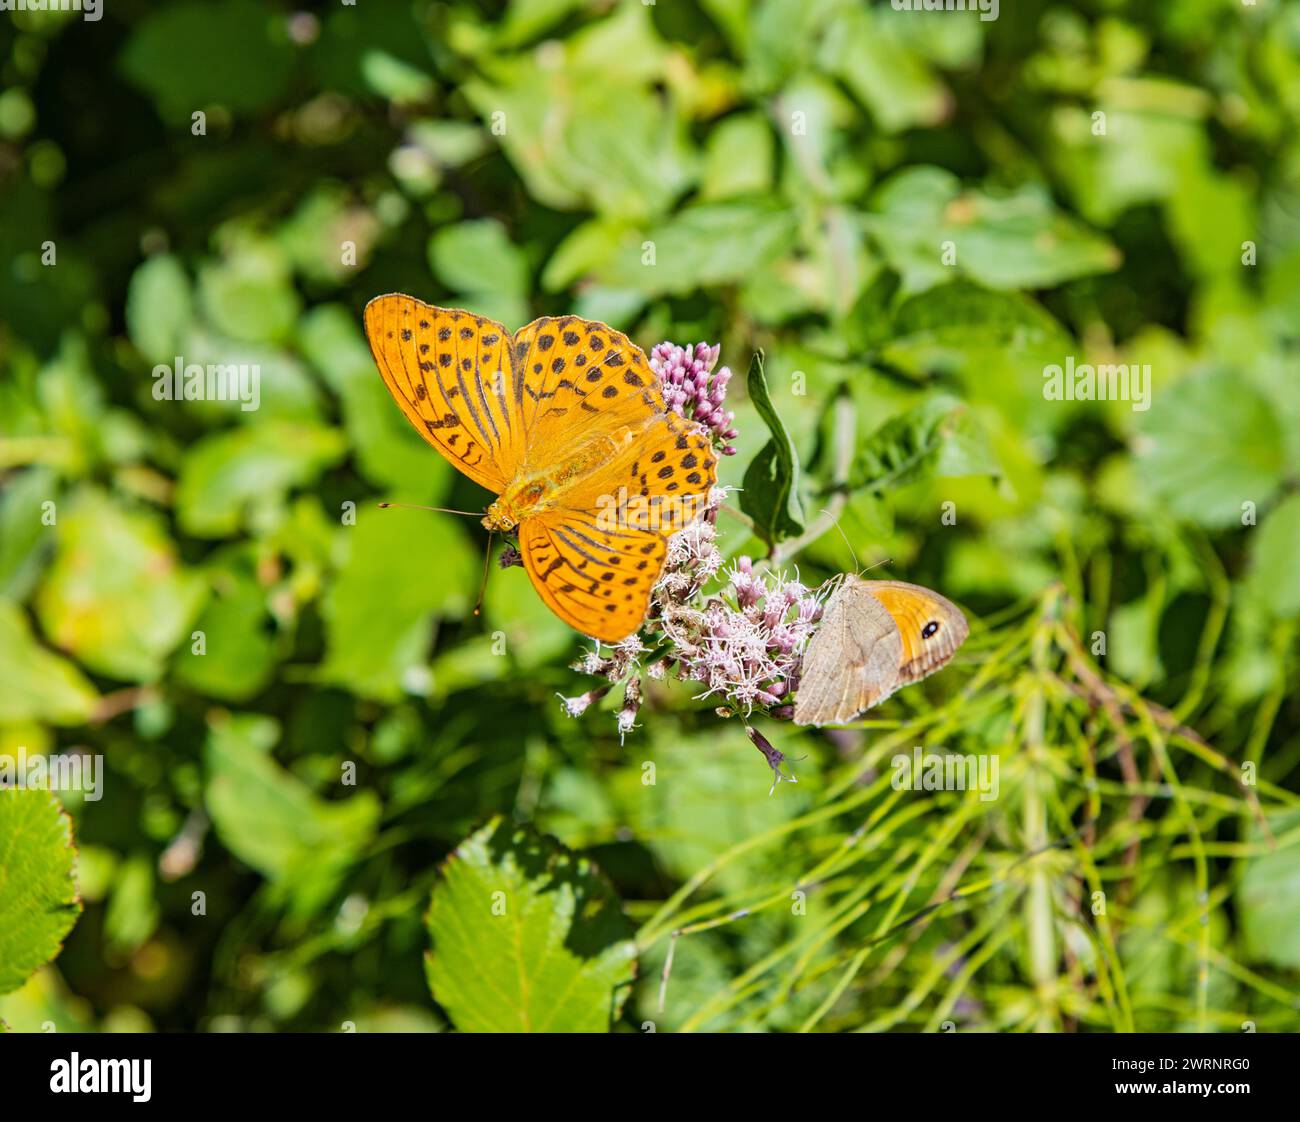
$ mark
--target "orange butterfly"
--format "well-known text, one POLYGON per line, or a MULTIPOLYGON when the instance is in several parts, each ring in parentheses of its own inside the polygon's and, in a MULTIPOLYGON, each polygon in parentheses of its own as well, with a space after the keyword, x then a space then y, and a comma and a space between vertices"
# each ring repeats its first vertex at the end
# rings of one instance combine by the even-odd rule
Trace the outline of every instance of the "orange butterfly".
POLYGON ((465 311, 439 308, 398 293, 372 299, 364 313, 366 331, 377 366, 395 400, 419 433, 465 475, 497 495, 481 522, 488 530, 517 530, 524 566, 541 598, 556 615, 582 633, 611 642, 630 636, 642 623, 665 556, 667 539, 701 512, 716 480, 716 457, 702 428, 666 410, 658 378, 640 348, 604 324, 571 316, 538 319, 511 335, 501 324, 465 311), (626 517, 628 495, 639 515, 626 517))

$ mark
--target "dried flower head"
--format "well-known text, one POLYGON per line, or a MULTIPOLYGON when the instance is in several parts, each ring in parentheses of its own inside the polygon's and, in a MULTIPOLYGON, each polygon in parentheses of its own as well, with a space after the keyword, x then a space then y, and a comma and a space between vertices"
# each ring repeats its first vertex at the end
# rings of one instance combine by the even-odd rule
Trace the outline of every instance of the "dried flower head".
POLYGON ((768 741, 764 736, 751 726, 746 725, 747 735, 763 755, 774 775, 769 795, 773 794, 778 784, 783 781, 794 784, 798 781, 793 772, 788 766, 788 758, 768 741))
POLYGON ((589 707, 600 699, 612 689, 612 685, 605 686, 596 688, 576 697, 568 698, 556 693, 563 705, 566 715, 573 718, 581 716, 589 707))
POLYGON ((805 646, 821 616, 821 605, 816 593, 782 574, 757 574, 749 557, 740 557, 727 573, 731 595, 712 596, 694 617, 677 616, 665 628, 678 648, 680 677, 707 685, 702 697, 721 695, 737 710, 749 715, 756 707, 785 717, 786 699, 795 688, 805 646))

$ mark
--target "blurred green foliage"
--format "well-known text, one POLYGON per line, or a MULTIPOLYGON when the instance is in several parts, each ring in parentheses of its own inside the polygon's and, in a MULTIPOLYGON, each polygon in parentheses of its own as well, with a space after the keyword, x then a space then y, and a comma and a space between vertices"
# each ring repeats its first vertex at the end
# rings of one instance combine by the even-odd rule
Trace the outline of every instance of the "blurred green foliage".
MULTIPOLYGON (((104 799, 69 794, 85 910, 57 961, 0 1002, 10 1026, 116 1030, 622 1028, 802 1029, 1297 1030, 1300 700, 1296 695, 1300 525, 1300 5, 1273 0, 1016 0, 994 22, 854 0, 509 0, 307 6, 114 0, 101 20, 14 12, 0 26, 0 752, 88 751, 105 757, 104 799), (679 684, 654 688, 625 744, 613 732, 617 693, 575 723, 554 698, 588 688, 568 665, 580 646, 514 570, 491 575, 482 616, 472 614, 485 538, 475 521, 376 507, 384 499, 478 509, 487 497, 420 441, 385 394, 360 330, 360 308, 390 290, 520 324, 537 314, 575 312, 628 330, 638 342, 714 340, 739 372, 761 347, 767 364, 732 391, 741 435, 722 482, 807 582, 876 562, 964 603, 976 631, 953 667, 842 733, 761 722, 800 776, 776 792, 747 738, 679 684), (1001 797, 894 789, 889 756, 917 745, 998 757, 1001 797), (1151 403, 1048 400, 1042 372, 1067 360, 1151 365, 1151 403), (259 404, 156 399, 155 366, 257 364, 259 404), (517 942, 503 943, 484 908, 497 890, 519 907, 517 942)), ((54 952, 57 930, 7 957, 0 890, 0 978, 8 989, 54 952)), ((765 552, 740 519, 722 516, 727 555, 765 552)), ((54 845, 29 859, 53 885, 64 860, 54 845)))

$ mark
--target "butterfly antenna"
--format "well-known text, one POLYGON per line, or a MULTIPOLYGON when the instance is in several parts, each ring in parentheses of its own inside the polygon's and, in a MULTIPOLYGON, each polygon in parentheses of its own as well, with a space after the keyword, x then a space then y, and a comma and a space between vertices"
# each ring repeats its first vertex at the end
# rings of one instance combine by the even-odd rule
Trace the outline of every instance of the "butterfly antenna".
POLYGON ((485 593, 491 557, 491 551, 492 539, 494 531, 489 530, 486 550, 481 584, 477 601, 472 614, 476 617, 480 615, 485 593))
POLYGON ((837 519, 827 510, 823 509, 821 512, 829 517, 844 541, 854 561, 855 569, 859 574, 869 571, 874 568, 889 564, 892 558, 885 558, 863 569, 849 540, 840 526, 837 519))
POLYGON ((395 508, 415 509, 475 517, 482 517, 483 512, 470 512, 458 510, 398 502, 382 502, 377 505, 382 509, 395 508))
POLYGON ((821 512, 830 518, 837 531, 844 541, 853 559, 855 571, 862 571, 855 551, 839 523, 837 518, 828 510, 823 509, 821 512))

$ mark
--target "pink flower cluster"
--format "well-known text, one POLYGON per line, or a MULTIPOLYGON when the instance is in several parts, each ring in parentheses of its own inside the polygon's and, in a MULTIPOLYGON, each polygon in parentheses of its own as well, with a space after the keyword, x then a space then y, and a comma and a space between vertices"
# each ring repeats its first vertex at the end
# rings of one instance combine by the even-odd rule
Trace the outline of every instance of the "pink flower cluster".
POLYGON ((709 346, 703 343, 685 347, 666 342, 654 346, 650 356, 650 365, 660 379, 665 399, 669 409, 708 428, 722 455, 734 455, 736 449, 729 443, 739 435, 732 425, 734 413, 723 408, 732 373, 726 365, 715 373, 714 368, 720 354, 720 344, 709 346))
POLYGON ((756 574, 750 557, 741 557, 727 573, 731 595, 712 596, 701 610, 679 612, 665 624, 672 641, 681 679, 703 682, 708 687, 702 696, 721 696, 733 708, 749 715, 757 707, 777 718, 788 718, 793 713, 787 699, 797 687, 803 651, 821 616, 822 606, 815 592, 781 574, 756 574))
MULTIPOLYGON (((823 610, 818 592, 781 573, 757 573, 750 558, 741 556, 725 574, 729 587, 706 599, 703 588, 722 570, 723 556, 717 544, 716 518, 728 490, 718 487, 711 492, 704 515, 672 536, 642 631, 610 647, 598 644, 572 667, 605 682, 573 698, 559 695, 566 716, 577 718, 619 684, 624 690, 616 720, 621 741, 634 727, 644 699, 644 679, 659 682, 671 675, 706 686, 700 697, 715 697, 720 716, 741 715, 748 735, 773 771, 773 790, 779 781, 795 782, 784 755, 747 721, 756 710, 781 720, 794 715, 790 699, 798 685, 804 651, 823 610)), ((650 363, 660 380, 667 405, 672 411, 707 428, 720 454, 734 455, 734 414, 723 409, 731 372, 726 366, 714 373, 721 347, 698 344, 686 348, 665 342, 652 349, 650 363)), ((518 563, 518 553, 513 551, 501 564, 518 563)))

